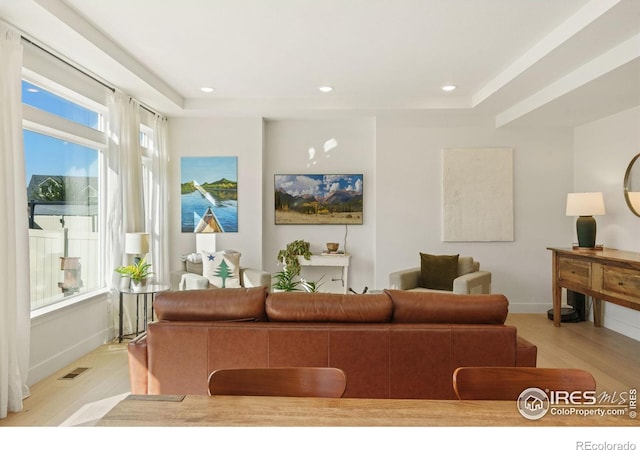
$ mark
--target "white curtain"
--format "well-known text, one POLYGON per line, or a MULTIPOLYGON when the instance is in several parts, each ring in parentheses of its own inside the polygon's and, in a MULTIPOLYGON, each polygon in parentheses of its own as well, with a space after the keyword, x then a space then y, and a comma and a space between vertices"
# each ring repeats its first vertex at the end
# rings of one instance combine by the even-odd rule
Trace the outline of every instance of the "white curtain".
POLYGON ((155 115, 153 121, 153 131, 154 141, 152 158, 148 184, 149 188, 148 196, 149 202, 147 210, 148 214, 146 218, 146 229, 151 235, 150 261, 158 283, 169 285, 169 254, 168 249, 169 237, 168 214, 167 210, 168 200, 168 190, 167 186, 168 174, 168 152, 167 145, 168 135, 166 118, 155 115))
POLYGON ((0 284, 2 291, 0 298, 0 418, 6 417, 8 412, 20 411, 22 407, 22 399, 29 395, 26 382, 29 360, 30 330, 30 293, 27 200, 22 128, 21 81, 22 59, 22 48, 19 34, 0 22, 0 187, 0 218, 0 254, 4 260, 0 272, 0 284))
MULTIPOLYGON (((105 191, 107 198, 107 210, 104 215, 105 243, 104 247, 107 252, 105 263, 105 280, 110 281, 113 318, 113 325, 118 329, 119 301, 116 290, 122 281, 114 269, 125 264, 130 264, 124 252, 124 241, 126 232, 140 232, 145 230, 142 171, 142 162, 140 150, 140 125, 139 103, 127 96, 115 91, 109 100, 109 143, 106 155, 105 191)), ((123 326, 125 334, 132 332, 135 327, 135 311, 129 315, 129 309, 125 303, 123 314, 123 326)))

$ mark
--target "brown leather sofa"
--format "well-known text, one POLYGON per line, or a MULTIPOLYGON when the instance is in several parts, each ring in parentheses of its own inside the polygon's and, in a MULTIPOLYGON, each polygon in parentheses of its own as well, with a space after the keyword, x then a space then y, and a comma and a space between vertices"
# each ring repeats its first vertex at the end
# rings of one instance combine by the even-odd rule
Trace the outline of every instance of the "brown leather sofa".
POLYGON ((238 367, 331 366, 343 369, 348 377, 345 397, 453 399, 452 374, 458 366, 536 366, 537 347, 519 337, 515 328, 504 324, 508 311, 508 301, 504 295, 459 295, 447 293, 392 290, 366 295, 289 292, 268 293, 265 288, 164 291, 156 295, 154 305, 158 320, 149 324, 147 332, 128 344, 132 394, 207 394, 207 377, 214 369, 238 367))

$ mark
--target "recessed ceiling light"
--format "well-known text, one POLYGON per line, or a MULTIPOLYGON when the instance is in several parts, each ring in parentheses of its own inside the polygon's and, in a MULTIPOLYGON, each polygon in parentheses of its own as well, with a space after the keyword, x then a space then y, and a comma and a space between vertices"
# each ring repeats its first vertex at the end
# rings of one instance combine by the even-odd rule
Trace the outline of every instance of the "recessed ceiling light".
POLYGON ((454 85, 445 85, 440 88, 444 91, 447 92, 448 92, 452 91, 456 89, 456 86, 454 85))
POLYGON ((214 91, 214 88, 210 87, 201 87, 200 89, 201 91, 206 93, 210 93, 214 91))
POLYGON ((329 86, 321 86, 318 88, 321 92, 326 93, 331 92, 333 89, 333 87, 329 86))

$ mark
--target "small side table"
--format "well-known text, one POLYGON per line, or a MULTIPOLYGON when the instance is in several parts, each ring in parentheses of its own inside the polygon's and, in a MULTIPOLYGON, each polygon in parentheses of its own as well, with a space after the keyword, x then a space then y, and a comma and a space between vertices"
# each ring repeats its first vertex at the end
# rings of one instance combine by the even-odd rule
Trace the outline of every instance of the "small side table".
POLYGON ((143 331, 146 331, 148 320, 147 314, 148 308, 148 296, 151 300, 151 320, 153 320, 154 313, 153 306, 154 297, 156 293, 169 290, 169 285, 161 285, 151 284, 143 287, 139 290, 135 291, 129 288, 123 288, 119 289, 119 326, 118 343, 122 342, 123 338, 123 299, 125 294, 132 295, 136 295, 136 329, 135 334, 139 335, 139 306, 140 296, 143 296, 143 331))
POLYGON ((297 257, 301 266, 313 266, 336 267, 342 267, 342 276, 343 292, 345 295, 348 291, 348 278, 351 255, 347 253, 323 253, 321 254, 312 254, 309 260, 305 259, 302 255, 297 257))

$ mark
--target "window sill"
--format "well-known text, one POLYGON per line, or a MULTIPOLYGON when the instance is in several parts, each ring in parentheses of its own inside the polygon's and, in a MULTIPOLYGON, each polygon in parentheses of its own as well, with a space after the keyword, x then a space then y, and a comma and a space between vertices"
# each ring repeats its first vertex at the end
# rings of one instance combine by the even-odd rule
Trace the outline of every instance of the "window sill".
POLYGON ((86 293, 75 295, 71 298, 31 311, 31 320, 39 318, 60 310, 89 300, 93 300, 104 296, 109 293, 109 289, 105 287, 105 288, 96 289, 86 293))

